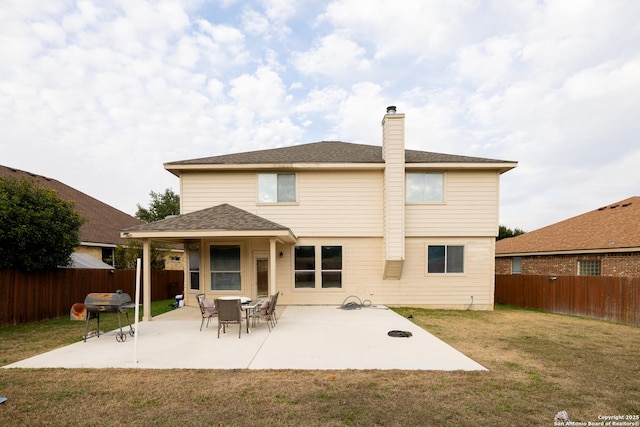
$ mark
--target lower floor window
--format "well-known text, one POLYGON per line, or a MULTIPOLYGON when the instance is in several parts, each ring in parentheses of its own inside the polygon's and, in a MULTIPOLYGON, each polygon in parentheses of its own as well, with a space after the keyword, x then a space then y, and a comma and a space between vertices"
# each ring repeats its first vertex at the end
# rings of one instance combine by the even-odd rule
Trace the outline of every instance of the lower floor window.
POLYGON ((295 249, 295 264, 294 268, 295 270, 294 274, 295 278, 295 288, 315 288, 315 246, 297 246, 295 249))
POLYGON ((427 252, 427 273, 464 273, 464 246, 460 245, 429 245, 427 252))
POLYGON ((240 246, 235 245, 231 246, 216 245, 210 247, 211 291, 228 290, 241 290, 241 275, 240 246))
POLYGON ((199 290, 200 288, 199 278, 200 274, 200 247, 196 245, 189 246, 188 252, 189 260, 190 286, 190 290, 199 290))
POLYGON ((522 272, 522 264, 521 257, 512 257, 511 260, 511 273, 514 274, 521 274, 522 272))
POLYGON ((319 251, 315 246, 295 246, 295 253, 294 276, 295 288, 342 288, 342 246, 322 246, 318 247, 319 251), (316 266, 320 266, 319 270, 316 266))
POLYGON ((322 246, 321 250, 322 262, 322 269, 321 273, 322 279, 322 288, 342 288, 342 246, 322 246))
POLYGON ((601 264, 600 260, 581 260, 577 263, 579 263, 579 276, 601 276, 601 264))

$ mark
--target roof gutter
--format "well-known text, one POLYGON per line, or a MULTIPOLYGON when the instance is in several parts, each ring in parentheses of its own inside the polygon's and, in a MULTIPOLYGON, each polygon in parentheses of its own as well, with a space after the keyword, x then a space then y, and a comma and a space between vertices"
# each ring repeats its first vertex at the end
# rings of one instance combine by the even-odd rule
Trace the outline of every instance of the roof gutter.
POLYGON ((542 256, 557 255, 573 255, 590 254, 613 253, 617 253, 640 252, 640 247, 629 247, 627 248, 609 248, 587 249, 580 250, 560 251, 547 251, 525 252, 499 253, 494 254, 496 258, 509 257, 542 256))
POLYGON ((507 162, 485 163, 465 163, 459 162, 457 163, 406 163, 404 167, 408 170, 413 169, 429 169, 433 170, 442 169, 454 169, 458 170, 462 169, 471 170, 498 170, 500 174, 504 173, 517 167, 518 163, 516 162, 507 162))
MULTIPOLYGON (((258 163, 236 164, 184 164, 166 163, 163 165, 166 170, 179 177, 181 172, 190 171, 234 171, 257 170, 381 170, 385 169, 385 163, 334 163, 258 163)), ((432 163, 405 163, 406 170, 415 169, 420 169, 443 170, 449 169, 484 170, 498 170, 500 174, 504 173, 517 167, 518 162, 464 163, 465 162, 449 163, 434 162, 432 163)))
POLYGON ((189 171, 208 171, 212 170, 223 171, 268 170, 383 170, 385 166, 384 163, 262 163, 240 164, 178 164, 164 163, 164 168, 178 177, 180 172, 189 171))
POLYGON ((125 231, 121 232, 121 237, 125 239, 143 239, 181 241, 186 239, 229 238, 276 238, 283 243, 295 243, 298 239, 291 230, 187 230, 157 231, 150 230, 148 231, 125 231))

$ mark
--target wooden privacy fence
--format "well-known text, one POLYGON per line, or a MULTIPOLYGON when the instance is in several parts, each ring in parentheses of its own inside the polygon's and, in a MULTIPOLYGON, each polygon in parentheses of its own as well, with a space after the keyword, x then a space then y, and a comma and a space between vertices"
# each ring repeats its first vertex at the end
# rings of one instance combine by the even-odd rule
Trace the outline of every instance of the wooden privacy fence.
POLYGON ((632 325, 640 326, 640 278, 589 276, 549 276, 518 275, 495 275, 495 302, 497 303, 529 308, 550 312, 588 317, 632 325))
MULTIPOLYGON (((42 272, 27 273, 11 270, 0 270, 0 326, 3 326, 68 316, 72 305, 78 302, 82 303, 89 292, 114 292, 120 289, 135 299, 135 270, 59 269, 42 272)), ((151 295, 152 301, 174 298, 176 294, 182 294, 184 287, 184 273, 180 270, 152 270, 151 275, 151 295)), ((143 296, 142 281, 141 277, 141 302, 143 296)))

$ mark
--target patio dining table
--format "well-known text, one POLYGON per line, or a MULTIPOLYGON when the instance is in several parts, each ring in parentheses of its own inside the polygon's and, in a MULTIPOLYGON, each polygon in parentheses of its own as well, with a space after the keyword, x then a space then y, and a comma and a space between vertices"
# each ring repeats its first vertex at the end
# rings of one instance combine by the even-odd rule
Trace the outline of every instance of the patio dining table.
POLYGON ((240 296, 225 296, 218 299, 233 300, 239 299, 241 302, 241 309, 245 312, 246 330, 247 333, 251 333, 249 322, 250 317, 252 312, 254 312, 257 307, 259 307, 263 300, 260 299, 252 303, 252 299, 248 297, 240 296))

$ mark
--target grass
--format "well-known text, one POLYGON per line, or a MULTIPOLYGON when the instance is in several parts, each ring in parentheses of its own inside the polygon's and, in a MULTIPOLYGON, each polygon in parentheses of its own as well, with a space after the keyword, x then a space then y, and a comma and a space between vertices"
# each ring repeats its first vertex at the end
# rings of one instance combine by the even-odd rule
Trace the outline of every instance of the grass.
MULTIPOLYGON (((82 321, 71 321, 67 317, 6 327, 0 327, 0 366, 8 364, 57 348, 71 344, 80 340, 85 335, 86 323, 82 321)), ((103 313, 100 317, 100 329, 107 332, 118 328, 117 313, 103 313)), ((152 317, 174 309, 171 305, 176 300, 171 300, 156 301, 151 303, 151 311, 152 317)), ((96 329, 96 321, 92 320, 90 326, 90 331, 96 329)), ((134 321, 133 309, 129 314, 132 324, 134 321)), ((122 323, 126 325, 126 316, 121 315, 122 323)), ((142 319, 142 313, 140 309, 140 319, 142 319)))
MULTIPOLYGON (((9 369, 0 371, 0 395, 10 398, 0 408, 0 425, 201 425, 412 426, 419 425, 442 426, 552 426, 554 414, 566 409, 572 421, 597 422, 599 415, 638 415, 640 411, 640 328, 587 319, 498 306, 494 312, 428 310, 399 307, 398 312, 489 369, 485 372, 389 371, 204 370, 66 369, 9 369)), ((0 355, 4 364, 78 340, 85 330, 64 329, 66 324, 83 323, 59 320, 0 329, 0 355)))

